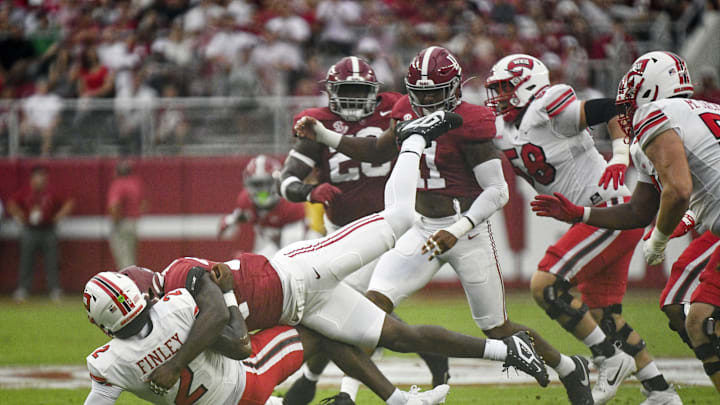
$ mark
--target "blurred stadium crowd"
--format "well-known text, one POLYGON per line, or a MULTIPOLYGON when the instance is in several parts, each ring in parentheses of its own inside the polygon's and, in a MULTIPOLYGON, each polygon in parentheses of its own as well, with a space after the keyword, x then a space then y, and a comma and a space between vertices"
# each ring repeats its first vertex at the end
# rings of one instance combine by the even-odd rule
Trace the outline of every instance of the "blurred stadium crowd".
MULTIPOLYGON (((310 96, 319 94, 328 66, 343 55, 354 54, 368 58, 387 90, 403 90, 402 76, 412 55, 430 44, 440 44, 456 54, 464 68, 464 80, 478 76, 465 84, 465 98, 472 102, 484 102, 483 82, 492 62, 509 53, 529 53, 542 59, 550 67, 552 79, 573 85, 581 97, 589 98, 614 92, 617 81, 631 61, 651 45, 673 50, 701 20, 706 0, 449 0, 440 2, 427 0, 108 0, 6 0, 0 3, 0 99, 23 100, 19 130, 28 139, 37 139, 37 152, 48 156, 64 98, 86 102, 96 99, 133 100, 133 106, 146 105, 158 98, 223 96, 239 97, 286 96, 310 96)), ((155 143, 181 143, 190 131, 182 111, 168 109, 154 124, 155 143)), ((129 141, 125 152, 136 153, 139 135, 142 117, 129 115, 111 126, 129 141)), ((76 113, 72 120, 75 128, 88 118, 76 113)), ((0 138, 7 129, 7 120, 0 119, 0 138)), ((717 8, 717 1, 710 1, 707 6, 717 8)), ((3 109, 10 110, 6 100, 3 109)))

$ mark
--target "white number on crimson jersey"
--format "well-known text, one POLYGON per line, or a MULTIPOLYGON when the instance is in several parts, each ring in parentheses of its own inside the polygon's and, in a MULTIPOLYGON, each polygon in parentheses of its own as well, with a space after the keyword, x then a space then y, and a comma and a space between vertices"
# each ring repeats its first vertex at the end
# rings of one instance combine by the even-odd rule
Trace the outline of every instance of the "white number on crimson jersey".
MULTIPOLYGON (((365 162, 360 163, 341 153, 335 152, 328 160, 330 172, 330 178, 332 183, 337 183, 355 181, 359 180, 361 172, 365 177, 380 177, 387 176, 391 169, 391 162, 386 162, 379 166, 375 166, 371 163, 365 162)), ((367 127, 362 129, 355 134, 356 137, 379 137, 384 131, 378 127, 367 127)), ((330 148, 332 152, 335 149, 330 148)))

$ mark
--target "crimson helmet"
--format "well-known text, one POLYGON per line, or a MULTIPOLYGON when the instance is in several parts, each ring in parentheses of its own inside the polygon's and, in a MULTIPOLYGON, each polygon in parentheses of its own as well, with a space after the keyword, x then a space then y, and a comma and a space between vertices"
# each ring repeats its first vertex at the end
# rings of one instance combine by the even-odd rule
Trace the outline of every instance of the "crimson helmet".
POLYGON ((415 56, 410 65, 405 80, 405 84, 408 91, 410 102, 414 112, 420 116, 426 115, 438 110, 452 111, 457 105, 461 96, 460 89, 462 70, 457 60, 447 49, 437 46, 432 46, 423 50, 415 56), (427 100, 428 96, 432 100, 427 100))
POLYGON ((243 176, 244 186, 248 192, 251 200, 258 208, 268 208, 273 206, 278 202, 280 197, 276 185, 276 179, 275 174, 281 170, 282 166, 278 161, 268 156, 261 154, 252 159, 245 168, 243 176))
POLYGON ((362 58, 354 56, 349 56, 342 59, 329 68, 326 78, 325 85, 329 98, 329 109, 346 121, 357 121, 372 114, 377 104, 377 97, 380 85, 372 68, 368 62, 362 58))
POLYGON ((620 112, 619 122, 627 136, 633 137, 633 118, 636 110, 643 105, 661 99, 680 96, 689 98, 693 93, 694 89, 686 63, 683 59, 674 53, 661 51, 653 51, 640 56, 633 64, 631 68, 620 81, 616 98, 616 104, 620 112))
POLYGON ((485 84, 487 95, 486 105, 492 109, 496 116, 502 115, 505 121, 512 122, 517 118, 521 110, 526 107, 538 93, 550 85, 548 68, 538 59, 527 54, 512 54, 501 59, 492 67, 490 75, 486 80, 485 84))
POLYGON ((128 276, 138 287, 142 294, 152 292, 151 297, 154 298, 159 298, 163 296, 164 278, 161 273, 157 273, 149 269, 132 265, 117 271, 121 274, 128 276))
POLYGON ((101 272, 94 276, 86 283, 83 294, 83 303, 87 312, 89 321, 99 327, 103 332, 112 337, 119 331, 140 315, 147 306, 147 302, 137 285, 126 275, 114 272, 101 272))

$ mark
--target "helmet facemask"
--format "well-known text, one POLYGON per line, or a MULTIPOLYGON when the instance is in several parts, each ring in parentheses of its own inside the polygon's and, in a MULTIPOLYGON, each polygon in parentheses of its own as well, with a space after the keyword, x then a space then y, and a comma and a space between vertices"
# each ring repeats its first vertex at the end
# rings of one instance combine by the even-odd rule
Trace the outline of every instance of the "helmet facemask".
POLYGON ((361 120, 363 118, 372 115, 375 109, 380 85, 376 82, 365 82, 354 80, 346 80, 344 81, 326 81, 326 87, 329 97, 329 109, 334 113, 340 116, 343 120, 352 122, 361 120))
POLYGON ((269 208, 275 205, 279 200, 279 196, 276 187, 275 179, 271 175, 263 176, 259 176, 251 176, 245 179, 245 187, 248 191, 250 198, 255 205, 260 208, 269 208))
POLYGON ((425 84, 421 84, 424 80, 418 80, 416 84, 411 84, 406 80, 405 82, 412 108, 415 113, 420 116, 427 115, 439 110, 447 111, 451 111, 455 109, 459 101, 460 77, 454 77, 451 81, 436 85, 431 83, 425 84))

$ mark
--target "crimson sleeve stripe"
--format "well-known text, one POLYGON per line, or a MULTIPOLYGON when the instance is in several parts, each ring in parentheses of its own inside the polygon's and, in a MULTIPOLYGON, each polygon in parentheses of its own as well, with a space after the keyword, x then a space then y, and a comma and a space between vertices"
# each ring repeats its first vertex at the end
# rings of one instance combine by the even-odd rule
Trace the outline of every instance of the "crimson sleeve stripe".
POLYGON ((552 112, 548 111, 548 113, 549 117, 553 117, 559 114, 577 99, 573 94, 568 100, 564 102, 553 110, 552 112))
POLYGON ((633 130, 637 132, 641 126, 642 126, 648 121, 661 114, 663 113, 660 110, 656 110, 651 113, 644 119, 638 123, 633 127, 633 130))
POLYGON ((647 124, 637 135, 638 139, 641 139, 644 134, 648 132, 648 130, 666 121, 667 121, 667 117, 664 116, 654 121, 647 124))
POLYGON ((552 102, 547 105, 546 110, 549 111, 556 107, 558 105, 567 97, 574 92, 573 91, 572 89, 568 89, 560 96, 552 102))

